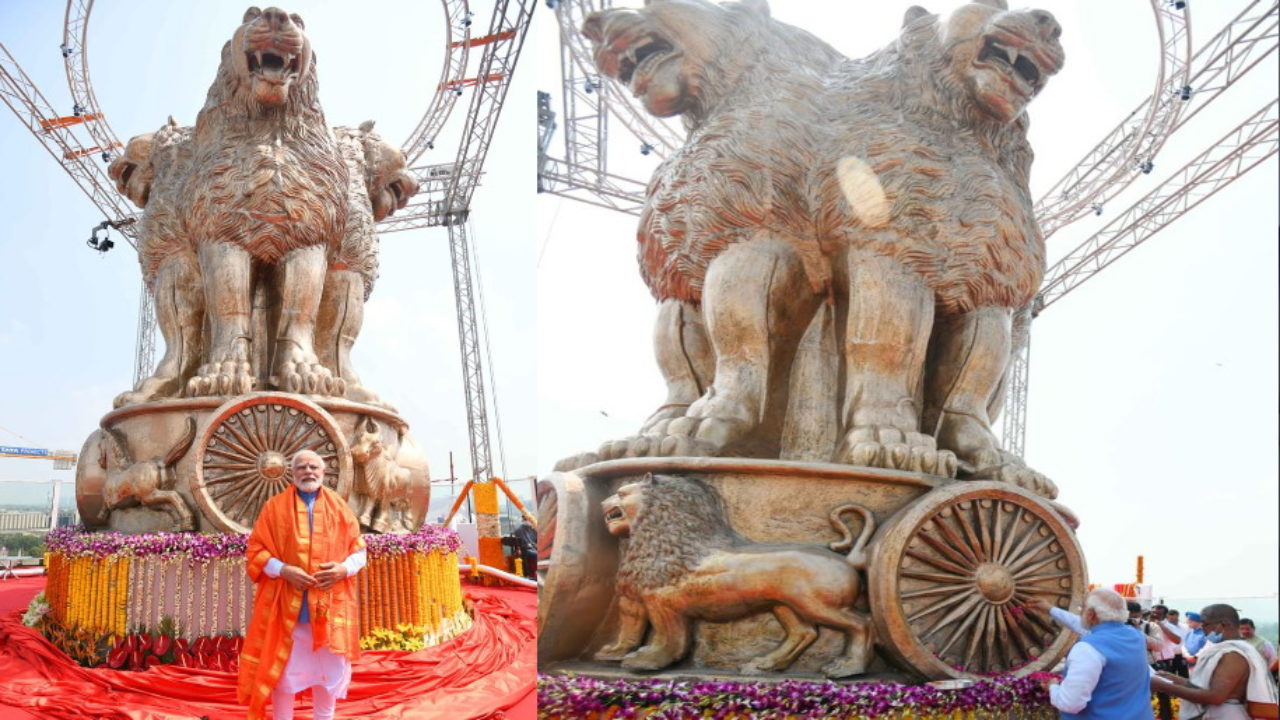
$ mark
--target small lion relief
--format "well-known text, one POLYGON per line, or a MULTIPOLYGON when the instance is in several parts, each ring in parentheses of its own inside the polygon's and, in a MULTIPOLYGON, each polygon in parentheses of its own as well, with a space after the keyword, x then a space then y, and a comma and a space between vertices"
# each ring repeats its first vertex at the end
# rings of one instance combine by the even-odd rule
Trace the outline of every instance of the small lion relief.
POLYGON ((753 542, 739 535, 728 522, 719 493, 700 479, 648 475, 642 480, 624 485, 602 503, 605 523, 611 535, 629 538, 616 578, 620 616, 616 638, 594 654, 595 661, 616 662, 631 670, 659 670, 685 658, 691 652, 691 621, 727 622, 770 611, 783 628, 785 638, 777 648, 739 668, 744 675, 786 671, 817 639, 819 627, 833 628, 844 635, 844 651, 821 669, 832 679, 865 673, 873 657, 874 638, 869 617, 852 609, 863 588, 861 572, 867 568, 866 544, 875 530, 875 518, 868 509, 850 502, 831 509, 829 521, 842 538, 825 548, 815 545, 753 542), (841 517, 852 511, 862 516, 864 526, 856 539, 841 517))

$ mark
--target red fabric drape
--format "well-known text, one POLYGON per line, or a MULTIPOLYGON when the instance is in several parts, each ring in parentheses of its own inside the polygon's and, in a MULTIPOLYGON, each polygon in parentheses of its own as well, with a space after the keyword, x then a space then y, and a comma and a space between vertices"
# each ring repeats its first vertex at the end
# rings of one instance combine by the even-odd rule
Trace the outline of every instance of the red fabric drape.
MULTIPOLYGON (((521 615, 503 600, 484 590, 463 588, 476 609, 474 627, 448 642, 419 652, 369 651, 353 664, 353 680, 346 699, 338 702, 336 717, 381 720, 461 720, 484 717, 516 705, 522 698, 534 692, 536 677, 535 619, 521 615)), ((35 631, 21 625, 19 612, 0 617, 0 706, 9 705, 52 720, 172 720, 205 716, 210 720, 242 720, 246 708, 236 704, 236 674, 161 665, 142 673, 79 667, 35 631)), ((298 719, 310 718, 310 700, 306 692, 299 694, 298 719)))

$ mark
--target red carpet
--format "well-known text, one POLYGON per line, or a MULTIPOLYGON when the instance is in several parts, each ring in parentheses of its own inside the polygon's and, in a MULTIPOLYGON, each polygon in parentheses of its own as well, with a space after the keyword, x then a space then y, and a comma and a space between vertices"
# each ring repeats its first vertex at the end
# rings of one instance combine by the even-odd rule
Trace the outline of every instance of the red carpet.
MULTIPOLYGON (((530 720, 536 716, 535 592, 508 588, 463 587, 476 610, 474 627, 447 643, 419 652, 366 652, 353 667, 353 680, 347 698, 338 704, 337 717, 382 720, 465 720, 469 718, 504 718, 530 720)), ((21 625, 19 612, 43 585, 43 578, 0 581, 0 720, 48 719, 53 720, 170 720, 206 717, 210 720, 240 720, 245 710, 235 703, 235 675, 166 665, 143 673, 79 668, 32 630, 21 625)), ((310 704, 304 693, 299 696, 299 720, 310 719, 310 704)))

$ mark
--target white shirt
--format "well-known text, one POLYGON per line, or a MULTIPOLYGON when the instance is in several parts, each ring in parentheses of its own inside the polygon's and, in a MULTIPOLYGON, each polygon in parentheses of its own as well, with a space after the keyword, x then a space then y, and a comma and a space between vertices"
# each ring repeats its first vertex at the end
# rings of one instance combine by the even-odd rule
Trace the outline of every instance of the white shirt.
MULTIPOLYGON (((346 567, 348 577, 353 576, 367 564, 367 556, 366 549, 364 548, 358 550, 341 563, 346 567)), ((275 557, 270 557, 265 565, 264 570, 268 577, 275 578, 279 577, 282 570, 285 564, 275 557)))
POLYGON ((1077 642, 1068 653, 1066 674, 1061 684, 1051 684, 1049 688, 1050 702, 1056 708, 1065 713, 1076 714, 1083 710, 1090 700, 1105 665, 1105 658, 1099 651, 1087 643, 1077 642))

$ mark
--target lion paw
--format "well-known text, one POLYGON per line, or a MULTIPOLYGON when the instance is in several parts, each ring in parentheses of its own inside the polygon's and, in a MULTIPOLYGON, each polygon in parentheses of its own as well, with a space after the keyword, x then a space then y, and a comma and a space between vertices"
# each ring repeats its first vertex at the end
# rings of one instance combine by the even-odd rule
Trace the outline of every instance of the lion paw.
POLYGON ((933 437, 917 432, 904 432, 892 426, 859 426, 850 431, 844 440, 837 454, 837 461, 857 465, 905 470, 953 478, 957 470, 957 459, 951 451, 938 449, 933 437))
POLYGON ((220 362, 213 362, 202 365, 194 376, 187 382, 187 396, 234 395, 243 394, 251 391, 255 383, 249 362, 245 360, 227 360, 220 362))
POLYGON ((553 467, 553 472, 568 472, 576 470, 599 461, 600 459, 597 453, 587 452, 560 459, 553 467))
POLYGON ((171 398, 179 395, 182 388, 179 378, 171 376, 163 376, 155 375, 141 382, 136 389, 119 394, 113 401, 114 408, 143 403, 161 399, 171 398))
POLYGON ((1055 499, 1058 493, 1058 488, 1047 476, 1026 466, 1024 461, 1014 454, 999 450, 983 452, 979 456, 970 475, 970 479, 996 480, 1021 487, 1035 494, 1050 500, 1055 499))
POLYGON ((621 664, 623 668, 634 670, 659 670, 674 662, 676 658, 670 656, 665 652, 645 647, 627 654, 622 660, 621 664))
POLYGON ((346 383, 342 378, 334 376, 330 370, 319 363, 314 355, 295 347, 276 367, 276 372, 272 379, 273 384, 283 391, 302 394, 317 395, 344 396, 346 391, 346 383))
POLYGON ((628 648, 617 645, 608 645, 603 648, 593 655, 593 660, 597 662, 617 662, 623 660, 626 656, 628 652, 628 648))
POLYGON ((748 675, 761 675, 778 671, 785 668, 778 662, 773 661, 766 657, 759 657, 742 666, 740 669, 741 674, 748 675))
POLYGON ((847 677, 866 673, 866 664, 850 658, 842 657, 835 659, 823 666, 822 671, 825 676, 832 678, 836 678, 847 677))

